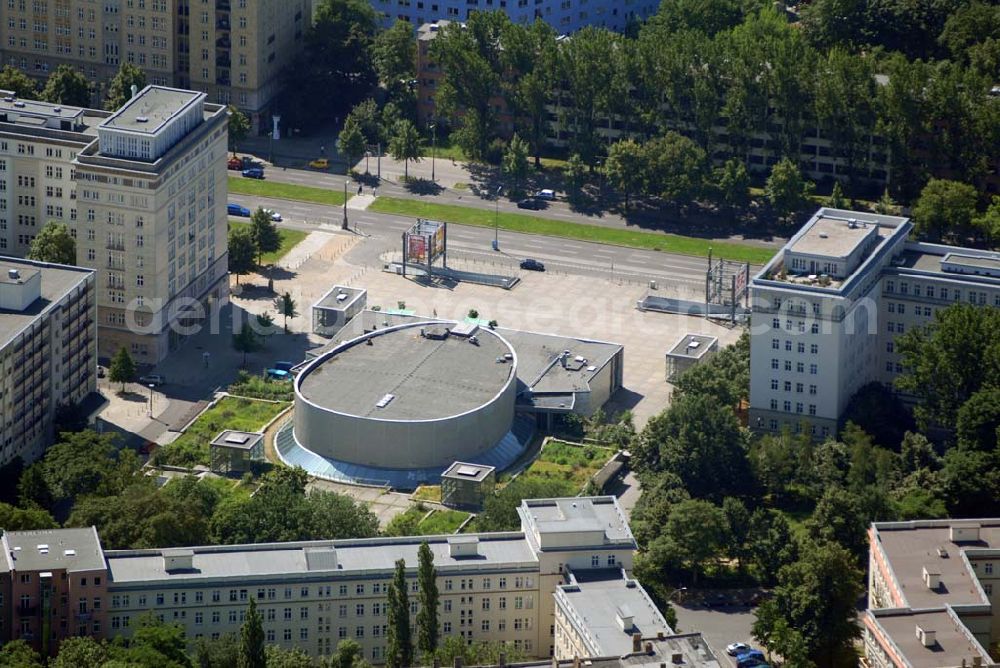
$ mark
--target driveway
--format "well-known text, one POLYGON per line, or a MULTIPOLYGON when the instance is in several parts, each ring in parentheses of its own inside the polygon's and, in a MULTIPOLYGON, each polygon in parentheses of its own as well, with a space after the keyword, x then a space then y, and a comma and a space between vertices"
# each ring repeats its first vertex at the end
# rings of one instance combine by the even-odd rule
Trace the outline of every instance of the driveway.
POLYGON ((675 603, 674 608, 676 612, 680 632, 700 632, 714 652, 723 668, 735 668, 735 661, 724 652, 726 645, 738 641, 757 646, 752 640, 751 629, 754 619, 753 608, 742 606, 727 607, 723 608, 685 607, 675 603))

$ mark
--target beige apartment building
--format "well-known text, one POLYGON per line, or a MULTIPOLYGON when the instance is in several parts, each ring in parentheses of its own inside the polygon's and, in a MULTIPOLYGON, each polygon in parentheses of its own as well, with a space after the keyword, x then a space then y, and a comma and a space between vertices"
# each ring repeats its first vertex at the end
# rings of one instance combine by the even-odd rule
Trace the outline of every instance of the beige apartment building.
POLYGON ((224 106, 205 104, 205 93, 149 86, 97 126, 98 139, 79 152, 71 164, 77 186, 78 215, 72 225, 76 231, 78 262, 99 270, 98 321, 101 327, 99 354, 107 358, 124 345, 142 363, 157 363, 184 338, 214 305, 228 296, 227 268, 226 165, 228 115, 224 106))
POLYGON ((49 220, 68 224, 77 244, 77 264, 97 271, 97 320, 101 330, 99 356, 109 358, 124 344, 140 363, 155 364, 171 350, 200 318, 200 314, 227 296, 226 189, 227 112, 224 106, 206 103, 206 94, 150 85, 116 113, 19 100, 7 94, 0 101, 0 254, 24 257, 39 229, 49 220))
POLYGON ((151 85, 191 88, 206 93, 211 102, 235 105, 251 115, 255 127, 270 128, 270 108, 279 91, 279 75, 301 49, 304 31, 310 26, 313 0, 55 0, 9 0, 5 5, 4 21, 0 22, 0 56, 3 64, 19 68, 33 77, 43 78, 61 64, 73 66, 98 83, 94 103, 98 107, 108 84, 122 62, 133 63, 144 70, 151 85))
POLYGON ((77 404, 96 389, 96 333, 95 302, 96 277, 92 270, 23 260, 0 256, 0 467, 19 457, 27 463, 39 457, 51 442, 56 411, 62 404, 77 404))
MULTIPOLYGON (((9 532, 4 538, 6 568, 0 568, 0 581, 26 584, 0 608, 0 639, 26 638, 41 650, 41 642, 58 643, 57 628, 101 637, 130 636, 139 616, 150 611, 165 621, 181 624, 189 641, 238 633, 251 598, 262 614, 266 643, 299 648, 313 656, 329 655, 343 639, 357 640, 369 661, 382 664, 386 653, 387 594, 397 560, 406 560, 412 621, 418 609, 417 555, 421 542, 427 541, 433 554, 440 597, 440 635, 476 640, 509 642, 527 657, 560 656, 555 642, 558 615, 554 596, 561 585, 583 582, 621 611, 636 610, 625 626, 601 616, 609 603, 578 616, 573 622, 584 636, 601 638, 597 646, 609 656, 632 655, 636 637, 672 639, 672 631, 630 574, 635 543, 622 510, 613 497, 524 500, 519 510, 521 531, 444 536, 387 538, 121 551, 102 551, 97 533, 78 529, 41 532, 9 532), (61 607, 38 605, 41 572, 69 573, 68 595, 61 607), (38 637, 38 628, 52 629, 46 638, 38 637), (100 565, 90 558, 101 554, 100 565)), ((707 647, 699 655, 707 666, 718 666, 707 647)), ((680 641, 690 643, 690 633, 680 641)))
POLYGON ((975 667, 996 665, 988 650, 1000 640, 1000 616, 996 613, 1000 598, 1000 519, 928 520, 873 523, 868 533, 870 551, 868 593, 868 609, 863 616, 865 663, 870 668, 940 668, 960 666, 975 667))

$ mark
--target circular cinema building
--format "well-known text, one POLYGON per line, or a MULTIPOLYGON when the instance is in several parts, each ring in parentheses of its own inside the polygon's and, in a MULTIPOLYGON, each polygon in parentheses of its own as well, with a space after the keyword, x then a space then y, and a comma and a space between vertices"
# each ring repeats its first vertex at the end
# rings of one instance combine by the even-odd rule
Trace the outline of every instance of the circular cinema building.
POLYGON ((279 437, 278 450, 287 463, 300 464, 315 474, 328 478, 386 482, 398 486, 432 480, 455 461, 494 463, 498 448, 511 441, 517 391, 516 354, 511 345, 495 332, 463 323, 438 321, 407 324, 373 331, 339 345, 306 365, 295 381, 295 407, 290 436, 279 437))

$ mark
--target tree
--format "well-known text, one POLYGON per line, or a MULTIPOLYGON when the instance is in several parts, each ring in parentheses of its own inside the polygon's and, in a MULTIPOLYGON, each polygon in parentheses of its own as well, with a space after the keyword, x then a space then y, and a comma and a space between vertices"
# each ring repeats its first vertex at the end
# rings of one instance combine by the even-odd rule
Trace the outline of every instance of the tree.
POLYGON ((109 369, 109 381, 117 383, 121 383, 121 392, 125 392, 125 384, 131 382, 135 379, 136 371, 136 366, 130 354, 126 348, 122 346, 115 355, 111 362, 109 369))
POLYGON ((838 487, 829 487, 818 502, 812 515, 807 521, 805 525, 810 537, 818 543, 832 542, 846 549, 859 560, 866 551, 867 547, 865 518, 862 514, 854 494, 838 487))
POLYGON ((566 165, 563 169, 563 174, 565 186, 571 198, 579 197, 582 189, 586 182, 586 166, 579 154, 575 153, 568 158, 566 165))
POLYGON ((645 183, 647 192, 672 202, 687 203, 700 195, 703 189, 707 170, 707 158, 705 150, 692 140, 673 131, 669 131, 663 136, 647 142, 644 147, 647 169, 645 183))
POLYGON ((316 665, 311 656, 299 647, 294 647, 286 649, 278 645, 268 645, 265 649, 266 664, 267 668, 314 668, 316 665))
POLYGON ((9 65, 5 65, 0 72, 0 89, 7 90, 13 92, 15 96, 22 99, 33 100, 38 99, 38 90, 35 82, 22 71, 9 65))
POLYGON ((957 237, 967 234, 971 229, 971 223, 976 214, 976 206, 977 194, 975 188, 967 184, 943 179, 931 179, 923 189, 913 209, 913 214, 918 234, 938 240, 942 239, 945 235, 957 237))
POLYGON ((427 542, 423 541, 418 551, 418 560, 419 607, 416 620, 418 627, 418 637, 417 648, 423 656, 431 655, 437 649, 439 630, 438 607, 439 594, 436 581, 437 574, 433 561, 433 555, 427 542))
POLYGON ((994 195, 989 205, 984 213, 976 217, 973 221, 973 226, 982 237, 991 243, 995 245, 1000 238, 1000 196, 994 195))
POLYGON ((267 664, 264 651, 264 633, 261 616, 257 609, 255 599, 251 598, 249 603, 245 620, 241 627, 238 660, 237 664, 238 668, 265 668, 267 664))
POLYGON ((261 348, 262 344, 257 335, 249 325, 248 323, 243 323, 238 331, 233 336, 232 340, 234 349, 243 354, 242 366, 245 367, 246 363, 247 354, 255 352, 261 348))
POLYGON ((228 238, 228 261, 229 271, 237 276, 237 284, 239 284, 239 276, 251 273, 256 266, 257 250, 251 228, 242 225, 230 227, 228 238))
POLYGON ((381 31, 375 38, 372 47, 372 59, 381 83, 393 94, 400 89, 408 88, 407 83, 416 75, 416 43, 413 37, 413 26, 407 21, 398 19, 389 29, 381 31))
POLYGON ((395 570, 394 577, 388 589, 387 616, 388 627, 387 632, 386 664, 391 668, 405 668, 412 665, 413 651, 409 612, 408 586, 406 580, 405 561, 401 559, 395 562, 395 570))
POLYGON ((707 501, 693 499, 676 503, 669 516, 663 538, 668 539, 671 549, 676 550, 677 558, 692 575, 692 582, 696 584, 699 576, 708 561, 719 558, 726 539, 727 526, 726 517, 720 508, 707 501))
POLYGON ((404 119, 397 122, 394 126, 388 149, 391 156, 396 160, 402 160, 404 164, 404 179, 408 179, 408 165, 409 161, 419 162, 421 157, 421 141, 419 133, 413 123, 404 119))
POLYGON ((47 102, 64 105, 87 107, 91 103, 91 97, 90 82, 85 75, 69 65, 59 65, 49 76, 40 97, 47 102))
POLYGON ((840 184, 840 181, 834 181, 834 183, 831 194, 828 201, 828 207, 836 209, 843 209, 847 207, 847 202, 840 184))
POLYGON ((955 429, 958 411, 973 394, 986 386, 1000 387, 1000 310, 980 307, 965 303, 957 303, 936 312, 934 320, 924 328, 914 328, 897 338, 896 347, 904 366, 904 372, 895 379, 897 389, 913 394, 919 400, 913 410, 918 425, 923 432, 934 425, 948 430, 955 429))
POLYGON ((956 421, 956 434, 958 446, 965 449, 991 452, 996 449, 1000 424, 1000 388, 992 387, 986 387, 972 394, 957 412, 956 421))
POLYGON ((0 503, 0 526, 9 531, 17 531, 51 529, 59 528, 59 525, 48 511, 41 508, 30 508, 22 509, 6 503, 0 503))
POLYGON ((115 652, 115 658, 128 665, 159 666, 166 668, 191 668, 191 662, 187 652, 184 630, 179 624, 169 624, 158 620, 152 611, 141 615, 137 618, 133 635, 124 651, 115 652))
POLYGON ((898 206, 891 196, 888 188, 886 188, 880 198, 875 204, 874 209, 875 213, 882 215, 896 215, 898 211, 898 206))
POLYGON ((285 92, 280 99, 282 117, 289 127, 311 129, 336 116, 344 118, 352 107, 369 96, 378 82, 371 55, 371 48, 378 31, 378 15, 369 3, 362 0, 322 0, 315 3, 311 26, 305 30, 301 55, 295 58, 284 73, 285 92))
POLYGON ((609 184, 623 193, 625 212, 629 210, 629 194, 642 190, 646 169, 647 155, 641 145, 631 139, 625 139, 612 144, 608 152, 608 156, 604 166, 604 172, 609 184))
POLYGON ((31 243, 29 251, 27 255, 28 259, 64 265, 76 265, 76 247, 75 240, 70 234, 67 224, 49 221, 40 231, 31 243))
POLYGON ((349 166, 354 165, 357 160, 365 153, 367 146, 366 140, 358 121, 349 115, 338 137, 338 142, 339 150, 345 157, 349 166))
POLYGON ((363 649, 359 643, 352 639, 346 639, 340 641, 337 645, 335 653, 330 656, 327 664, 328 668, 360 668, 368 665, 364 658, 363 649))
POLYGON ((43 664, 40 656, 25 640, 20 639, 16 639, 5 642, 0 650, 0 665, 4 668, 43 668, 43 664))
POLYGON ((275 223, 271 218, 270 213, 262 207, 258 207, 251 216, 250 229, 257 255, 257 264, 262 265, 262 254, 276 252, 281 248, 281 236, 275 223))
POLYGON ((852 422, 872 436, 874 442, 884 447, 892 449, 898 448, 906 432, 916 428, 912 415, 896 394, 888 387, 876 381, 860 387, 851 398, 844 413, 844 422, 852 422))
POLYGON ((239 145, 249 134, 251 127, 250 119, 241 111, 235 106, 229 105, 227 110, 229 115, 228 136, 228 143, 229 149, 235 156, 239 145))
POLYGON ((781 568, 773 596, 758 608, 753 629, 753 636, 770 651, 784 656, 800 654, 803 646, 807 649, 807 658, 821 668, 845 665, 854 660, 853 643, 862 631, 856 620, 856 603, 863 589, 862 582, 863 575, 853 555, 835 543, 807 543, 799 560, 781 568), (801 638, 787 632, 792 628, 801 638))
POLYGON ((633 450, 633 464, 642 476, 647 472, 666 471, 677 475, 693 498, 709 499, 721 502, 725 496, 744 496, 752 487, 752 478, 738 421, 730 406, 721 405, 712 396, 682 395, 674 401, 668 409, 651 419, 640 434, 633 450))
POLYGON ((765 193, 768 200, 780 218, 784 218, 799 209, 807 199, 812 190, 812 183, 804 180, 796 164, 785 156, 773 166, 765 187, 765 193))
POLYGON ((747 539, 750 561, 753 573, 765 586, 773 585, 781 568, 797 559, 798 545, 792 534, 790 525, 784 515, 771 509, 757 508, 750 517, 747 539))
POLYGON ((477 518, 477 527, 483 532, 516 530, 520 524, 517 509, 525 498, 550 498, 576 494, 579 490, 564 480, 555 479, 547 480, 531 480, 521 475, 513 480, 495 495, 486 498, 483 511, 477 518))
POLYGON ((213 641, 204 637, 196 638, 194 645, 194 664, 200 668, 230 668, 236 665, 239 659, 239 639, 235 633, 226 633, 213 641))
POLYGON ((289 292, 286 292, 275 300, 275 307, 279 315, 284 316, 284 331, 288 333, 287 320, 289 317, 296 318, 299 314, 296 309, 296 303, 289 292))
MULTIPOLYGON (((109 648, 105 642, 97 640, 89 636, 66 637, 59 645, 58 656, 49 664, 51 668, 86 668, 103 666, 110 658, 109 648)), ((8 666, 0 659, 0 666, 8 666)))
POLYGON ((520 193, 523 180, 527 177, 529 165, 528 160, 530 147, 519 135, 515 133, 504 151, 501 164, 501 173, 507 176, 512 181, 511 190, 515 193, 520 193))
POLYGON ((724 204, 732 209, 742 208, 749 202, 750 177, 743 161, 735 158, 731 158, 716 170, 716 186, 724 204))
POLYGON ((123 60, 118 71, 109 83, 103 109, 110 111, 116 111, 127 103, 132 98, 132 86, 134 86, 137 92, 143 90, 147 84, 145 72, 140 68, 129 62, 123 60))
POLYGON ((739 499, 732 497, 727 497, 723 500, 722 511, 725 521, 725 536, 724 543, 726 552, 730 558, 735 558, 740 572, 744 570, 749 551, 748 544, 750 521, 750 513, 744 503, 739 499))

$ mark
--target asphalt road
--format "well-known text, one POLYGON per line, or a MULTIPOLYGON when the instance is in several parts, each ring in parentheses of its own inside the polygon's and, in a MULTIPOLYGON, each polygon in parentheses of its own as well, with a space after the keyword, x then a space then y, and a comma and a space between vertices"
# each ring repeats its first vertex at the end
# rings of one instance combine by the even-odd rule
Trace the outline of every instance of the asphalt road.
POLYGON ((754 620, 753 610, 746 607, 720 608, 704 608, 698 607, 686 608, 674 603, 674 607, 678 620, 678 626, 681 632, 700 631, 712 649, 723 668, 735 668, 735 662, 726 654, 725 647, 732 642, 743 642, 758 647, 751 637, 751 630, 754 620))
MULTIPOLYGON (((635 249, 499 230, 501 254, 517 259, 530 257, 538 259, 559 270, 590 275, 607 275, 611 273, 640 280, 651 278, 673 283, 682 283, 694 288, 703 284, 708 262, 704 258, 635 249)), ((284 217, 281 226, 308 231, 340 226, 343 215, 342 207, 287 200, 231 194, 230 200, 252 209, 261 206, 278 211, 284 217)), ((366 261, 373 263, 382 252, 399 247, 401 235, 414 221, 409 217, 354 210, 347 210, 350 227, 376 242, 365 245, 366 261)), ((495 234, 493 229, 453 224, 448 227, 449 251, 474 259, 486 259, 498 256, 490 249, 495 234)))

